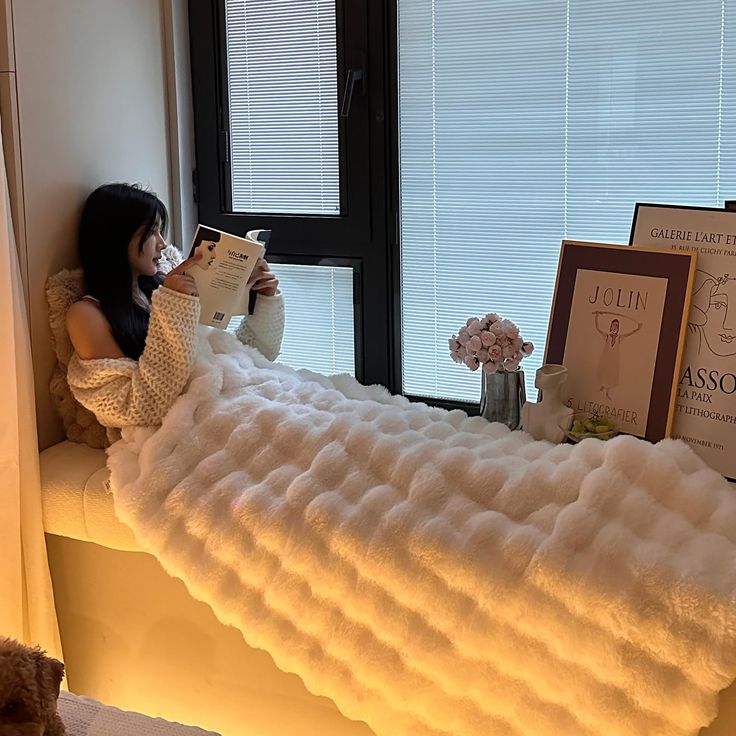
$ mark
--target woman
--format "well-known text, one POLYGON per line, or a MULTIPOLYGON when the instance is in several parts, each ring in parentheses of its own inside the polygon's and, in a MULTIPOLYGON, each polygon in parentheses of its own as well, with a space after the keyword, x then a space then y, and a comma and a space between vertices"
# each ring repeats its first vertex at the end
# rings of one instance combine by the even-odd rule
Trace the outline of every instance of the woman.
MULTIPOLYGON (((186 385, 194 362, 200 298, 189 270, 203 258, 199 252, 165 275, 158 272, 168 220, 165 205, 152 193, 128 184, 109 184, 96 189, 87 200, 80 223, 79 248, 87 294, 67 311, 67 329, 75 352, 68 366, 68 381, 74 397, 93 412, 104 427, 113 428, 135 425, 157 426, 186 385)), ((262 258, 248 283, 257 296, 254 314, 244 317, 236 333, 241 342, 253 346, 270 360, 277 358, 283 334, 284 314, 278 280, 262 258)))

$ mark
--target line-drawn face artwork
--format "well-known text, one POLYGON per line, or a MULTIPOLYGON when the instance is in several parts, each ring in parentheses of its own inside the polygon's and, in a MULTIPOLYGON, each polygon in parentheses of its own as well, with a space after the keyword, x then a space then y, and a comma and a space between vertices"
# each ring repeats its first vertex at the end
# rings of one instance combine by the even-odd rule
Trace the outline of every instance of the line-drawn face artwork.
POLYGON ((696 274, 692 305, 688 327, 690 333, 697 333, 699 337, 698 353, 706 350, 719 357, 730 357, 736 355, 736 278, 725 274, 717 276, 698 270, 696 274))

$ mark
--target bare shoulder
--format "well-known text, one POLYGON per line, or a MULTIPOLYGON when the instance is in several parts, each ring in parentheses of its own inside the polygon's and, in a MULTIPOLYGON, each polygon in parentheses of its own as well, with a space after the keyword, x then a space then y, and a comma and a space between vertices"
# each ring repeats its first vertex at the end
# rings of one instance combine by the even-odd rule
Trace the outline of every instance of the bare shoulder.
POLYGON ((70 332, 70 338, 72 330, 76 333, 88 330, 98 330, 103 328, 110 332, 110 325, 103 313, 98 304, 87 299, 82 299, 71 305, 67 312, 66 319, 67 328, 70 332))
POLYGON ((126 357, 113 337, 109 322, 98 305, 87 299, 75 302, 69 309, 66 318, 66 325, 70 340, 76 352, 81 359, 114 358, 126 357))

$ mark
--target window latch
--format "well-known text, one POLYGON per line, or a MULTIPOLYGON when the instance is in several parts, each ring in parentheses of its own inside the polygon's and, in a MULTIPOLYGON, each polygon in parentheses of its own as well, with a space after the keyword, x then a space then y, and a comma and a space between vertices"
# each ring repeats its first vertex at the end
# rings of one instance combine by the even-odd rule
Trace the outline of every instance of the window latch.
POLYGON ((363 68, 349 68, 347 74, 340 116, 345 118, 349 116, 356 83, 360 82, 360 94, 365 95, 365 76, 363 68))

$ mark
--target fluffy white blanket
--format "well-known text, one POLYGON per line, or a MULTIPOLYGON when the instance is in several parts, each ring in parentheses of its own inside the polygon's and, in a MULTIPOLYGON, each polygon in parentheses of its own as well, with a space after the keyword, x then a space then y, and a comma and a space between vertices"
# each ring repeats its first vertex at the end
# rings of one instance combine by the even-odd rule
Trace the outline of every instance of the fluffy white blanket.
POLYGON ((716 715, 716 694, 736 677, 736 500, 733 489, 680 442, 664 441, 655 446, 628 437, 555 447, 485 421, 407 401, 344 377, 333 380, 271 364, 224 332, 203 333, 193 380, 158 430, 131 429, 108 451, 117 512, 147 548, 225 623, 238 627, 249 644, 269 651, 280 668, 298 674, 313 693, 329 696, 348 717, 366 721, 379 736, 609 736, 694 734, 716 715))

